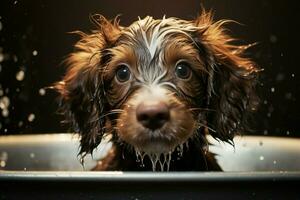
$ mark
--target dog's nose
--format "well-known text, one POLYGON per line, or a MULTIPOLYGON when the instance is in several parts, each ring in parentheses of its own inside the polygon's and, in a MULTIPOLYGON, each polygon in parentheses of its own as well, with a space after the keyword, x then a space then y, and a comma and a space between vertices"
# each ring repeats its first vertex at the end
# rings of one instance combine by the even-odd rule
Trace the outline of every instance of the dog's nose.
POLYGON ((169 119, 170 115, 168 107, 164 102, 156 101, 146 101, 137 106, 136 112, 137 120, 145 127, 153 130, 161 128, 169 119))

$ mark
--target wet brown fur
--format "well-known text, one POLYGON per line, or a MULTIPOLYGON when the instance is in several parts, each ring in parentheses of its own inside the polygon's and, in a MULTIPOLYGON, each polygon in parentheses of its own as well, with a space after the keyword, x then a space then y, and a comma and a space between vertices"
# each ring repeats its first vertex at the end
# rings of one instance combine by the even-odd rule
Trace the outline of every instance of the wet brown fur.
MULTIPOLYGON (((245 131, 247 116, 256 108, 258 101, 255 90, 258 69, 253 61, 244 56, 244 51, 252 45, 237 45, 237 40, 231 37, 224 27, 230 21, 224 20, 213 22, 212 13, 203 10, 201 15, 192 21, 185 21, 185 23, 194 25, 198 29, 188 33, 193 41, 185 35, 177 34, 170 36, 164 45, 164 55, 163 62, 168 72, 164 79, 176 84, 177 91, 170 89, 168 104, 174 107, 174 120, 165 128, 169 130, 173 127, 184 128, 187 132, 193 131, 192 136, 181 133, 171 133, 161 140, 164 144, 187 140, 190 145, 184 149, 183 157, 177 160, 176 150, 172 155, 170 171, 220 170, 210 153, 205 152, 206 143, 205 135, 208 131, 214 138, 232 143, 233 136, 245 131), (193 76, 187 81, 174 80, 172 72, 174 66, 179 59, 187 60, 193 71, 193 76)), ((81 38, 75 45, 75 51, 66 59, 67 71, 62 81, 57 83, 55 87, 60 94, 60 109, 75 132, 81 135, 81 145, 80 154, 84 156, 91 153, 98 146, 105 135, 112 134, 113 148, 108 155, 95 169, 100 170, 152 170, 150 160, 145 160, 145 167, 138 163, 131 145, 146 145, 149 141, 146 136, 141 136, 134 114, 134 108, 127 106, 138 98, 140 89, 136 80, 126 84, 121 84, 115 81, 115 71, 121 61, 127 63, 135 76, 139 76, 140 56, 145 56, 143 46, 136 45, 134 49, 125 43, 131 39, 121 33, 128 28, 120 26, 117 17, 113 22, 106 20, 103 16, 97 15, 91 18, 97 28, 89 34, 77 32, 81 38), (140 136, 139 141, 130 141, 140 136)), ((151 35, 151 31, 147 31, 147 36, 151 35)))

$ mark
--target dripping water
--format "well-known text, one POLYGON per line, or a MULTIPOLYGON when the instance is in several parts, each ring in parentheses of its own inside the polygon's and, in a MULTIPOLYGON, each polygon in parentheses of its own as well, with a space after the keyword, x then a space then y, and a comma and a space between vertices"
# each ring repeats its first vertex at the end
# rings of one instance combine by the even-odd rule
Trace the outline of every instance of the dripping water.
POLYGON ((145 157, 147 157, 150 159, 152 166, 152 170, 155 171, 169 171, 171 159, 172 153, 172 151, 171 151, 167 153, 148 153, 137 150, 135 150, 136 155, 137 159, 138 160, 136 161, 141 163, 141 167, 145 167, 144 162, 145 157))

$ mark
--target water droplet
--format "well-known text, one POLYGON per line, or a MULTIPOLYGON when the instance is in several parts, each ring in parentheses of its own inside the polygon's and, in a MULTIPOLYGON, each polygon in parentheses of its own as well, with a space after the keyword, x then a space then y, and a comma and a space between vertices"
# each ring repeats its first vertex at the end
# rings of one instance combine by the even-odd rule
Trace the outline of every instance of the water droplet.
POLYGON ((285 78, 285 74, 281 73, 278 73, 276 77, 276 81, 283 81, 285 78))
POLYGON ((9 115, 9 110, 7 109, 3 109, 2 112, 2 116, 4 117, 8 117, 9 115))
POLYGON ((10 99, 6 96, 2 96, 4 97, 0 98, 0 108, 4 110, 4 109, 8 109, 8 108, 10 104, 10 99))
POLYGON ((30 155, 30 158, 34 158, 35 156, 35 154, 34 153, 30 153, 29 157, 30 155))
POLYGON ((46 94, 46 90, 44 88, 40 88, 39 90, 39 94, 42 96, 44 96, 46 94))
POLYGON ((35 50, 32 52, 33 56, 37 56, 38 52, 39 51, 35 50))
POLYGON ((0 54, 0 62, 4 61, 4 55, 1 51, 0 54))
POLYGON ((275 35, 270 35, 270 42, 272 43, 276 43, 278 39, 277 38, 275 35))
POLYGON ((18 81, 22 81, 23 80, 25 76, 25 72, 22 70, 21 69, 18 73, 17 71, 16 78, 18 81))
POLYGON ((288 131, 285 133, 288 135, 290 135, 290 132, 288 131))
POLYGON ((2 160, 0 162, 0 167, 4 168, 6 165, 6 161, 2 160))
POLYGON ((16 62, 18 61, 18 57, 15 55, 13 55, 13 61, 16 62))
POLYGON ((29 113, 28 120, 30 122, 34 121, 35 117, 35 116, 32 112, 30 115, 29 113))
POLYGON ((271 89, 271 92, 275 92, 275 88, 273 86, 271 89))
POLYGON ((264 160, 264 156, 260 156, 259 159, 259 160, 263 161, 264 160))
POLYGON ((290 93, 286 93, 285 96, 285 98, 289 100, 292 99, 292 93, 288 92, 290 93))
POLYGON ((267 100, 264 100, 263 104, 264 103, 266 105, 268 103, 267 100))
POLYGON ((18 127, 24 126, 23 125, 23 121, 19 121, 18 123, 18 127))

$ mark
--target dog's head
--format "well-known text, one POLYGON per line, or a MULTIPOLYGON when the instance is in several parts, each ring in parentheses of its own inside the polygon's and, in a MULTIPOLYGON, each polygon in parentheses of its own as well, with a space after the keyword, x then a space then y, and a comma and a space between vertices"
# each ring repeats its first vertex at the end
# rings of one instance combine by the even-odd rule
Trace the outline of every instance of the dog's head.
POLYGON ((211 13, 203 11, 199 17, 192 21, 188 21, 175 18, 165 18, 156 20, 151 17, 140 19, 127 27, 120 26, 117 19, 111 22, 98 15, 91 18, 98 28, 90 34, 79 32, 81 39, 75 46, 76 51, 69 56, 67 60, 68 70, 63 80, 56 85, 62 97, 62 107, 67 117, 73 124, 75 130, 81 134, 81 154, 92 153, 93 149, 97 147, 105 134, 112 133, 115 141, 128 144, 137 151, 149 154, 163 154, 171 152, 178 146, 203 133, 207 128, 214 137, 224 141, 231 141, 234 135, 244 128, 245 114, 255 108, 257 101, 254 90, 257 70, 254 63, 243 55, 248 46, 236 45, 234 39, 227 34, 223 26, 227 21, 212 22, 211 13))

